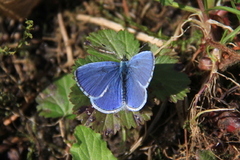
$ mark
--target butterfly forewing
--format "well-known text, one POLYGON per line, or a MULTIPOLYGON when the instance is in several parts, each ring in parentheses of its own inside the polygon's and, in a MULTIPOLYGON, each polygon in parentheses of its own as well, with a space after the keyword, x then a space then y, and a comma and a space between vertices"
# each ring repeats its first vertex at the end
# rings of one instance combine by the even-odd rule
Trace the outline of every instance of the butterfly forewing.
POLYGON ((145 51, 141 52, 135 56, 129 61, 128 65, 128 69, 126 85, 126 94, 127 106, 129 110, 133 111, 137 111, 141 109, 145 104, 147 99, 147 93, 146 88, 147 88, 152 77, 153 72, 154 68, 154 57, 151 51, 145 51))
POLYGON ((131 78, 129 80, 128 78, 127 89, 126 104, 127 109, 133 111, 137 111, 141 109, 145 104, 147 99, 147 95, 146 88, 144 87, 138 82, 131 78))
POLYGON ((136 55, 129 61, 128 66, 129 66, 128 71, 128 76, 131 77, 137 81, 139 81, 143 86, 147 88, 148 85, 152 78, 154 67, 155 60, 154 59, 153 53, 150 51, 143 51, 136 55))
POLYGON ((84 93, 86 95, 90 97, 99 97, 103 95, 106 90, 106 89, 111 82, 119 75, 119 63, 115 62, 107 61, 105 62, 100 62, 90 63, 83 66, 80 66, 75 72, 75 77, 78 85, 84 93))

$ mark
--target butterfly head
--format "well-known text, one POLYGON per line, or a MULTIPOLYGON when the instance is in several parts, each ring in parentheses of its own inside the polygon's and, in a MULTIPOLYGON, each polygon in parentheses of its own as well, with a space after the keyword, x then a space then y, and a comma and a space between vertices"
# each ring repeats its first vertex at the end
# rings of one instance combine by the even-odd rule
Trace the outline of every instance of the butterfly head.
POLYGON ((126 55, 125 54, 121 60, 122 61, 128 61, 128 59, 126 55))

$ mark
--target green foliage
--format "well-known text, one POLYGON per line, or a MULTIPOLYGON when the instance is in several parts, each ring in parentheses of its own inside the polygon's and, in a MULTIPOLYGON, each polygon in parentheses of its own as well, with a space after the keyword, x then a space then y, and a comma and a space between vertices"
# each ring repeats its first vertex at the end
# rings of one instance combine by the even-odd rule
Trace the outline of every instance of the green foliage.
POLYGON ((72 154, 73 160, 98 160, 96 159, 103 160, 116 160, 116 159, 111 152, 107 147, 107 145, 105 141, 101 139, 101 135, 97 133, 96 133, 91 129, 84 126, 77 126, 74 133, 76 140, 77 138, 77 142, 73 144, 70 150, 71 154, 72 154))
MULTIPOLYGON (((190 81, 187 76, 186 74, 180 72, 175 69, 175 64, 179 61, 175 58, 167 55, 162 55, 160 52, 160 56, 156 58, 155 65, 155 69, 152 81, 150 85, 150 88, 155 88, 155 90, 153 90, 153 94, 158 98, 162 100, 167 100, 165 99, 170 98, 170 102, 171 101, 175 103, 179 100, 183 100, 186 96, 189 91, 190 90, 186 87, 190 84, 190 81)), ((163 51, 161 52, 166 52, 167 50, 163 51)))
POLYGON ((21 48, 23 44, 24 45, 28 45, 28 42, 26 41, 29 37, 30 38, 32 39, 33 37, 31 33, 29 32, 34 29, 33 26, 33 21, 31 20, 26 20, 25 24, 27 25, 25 28, 23 35, 23 37, 20 41, 17 48, 21 48))
POLYGON ((174 1, 175 0, 159 0, 159 1, 163 6, 172 5, 174 1))
MULTIPOLYGON (((192 32, 190 37, 182 39, 178 39, 177 41, 173 41, 172 44, 173 48, 179 48, 180 51, 178 52, 184 52, 182 53, 186 52, 186 51, 190 44, 191 45, 198 46, 202 43, 201 40, 203 37, 203 35, 201 31, 199 30, 195 30, 197 31, 192 32)), ((182 55, 185 56, 187 55, 182 55)))
MULTIPOLYGON (((230 2, 233 9, 238 10, 237 6, 235 5, 240 2, 239 0, 238 1, 237 3, 237 0, 236 1, 232 1, 230 2)), ((238 19, 239 22, 240 20, 240 15, 239 14, 236 15, 238 19)))
POLYGON ((24 32, 24 36, 25 40, 27 38, 33 38, 31 33, 29 32, 34 29, 33 27, 34 23, 33 25, 33 20, 26 20, 26 22, 25 22, 27 26, 26 27, 25 31, 24 32))
POLYGON ((93 55, 89 55, 85 58, 83 59, 80 58, 75 61, 75 65, 73 66, 72 71, 74 71, 80 66, 93 62, 108 61, 109 61, 109 59, 106 55, 105 57, 105 54, 102 54, 96 51, 95 52, 91 51, 90 50, 91 54, 93 53, 93 55), (97 55, 94 54, 96 53, 97 55))
POLYGON ((68 96, 70 92, 70 87, 75 84, 75 82, 72 78, 72 74, 68 74, 57 80, 52 84, 50 85, 43 91, 37 96, 36 101, 38 104, 37 109, 40 113, 40 115, 45 117, 48 118, 53 118, 62 117, 73 118, 75 115, 72 114, 72 110, 73 106, 70 101, 69 102, 68 96))
POLYGON ((117 113, 111 114, 105 114, 93 109, 89 101, 89 98, 84 95, 78 87, 79 86, 75 85, 71 88, 73 90, 72 91, 70 95, 70 99, 74 105, 74 109, 78 119, 81 120, 81 124, 90 127, 96 131, 97 132, 102 133, 105 135, 112 135, 114 134, 122 128, 120 127, 125 127, 129 129, 132 127, 135 128, 139 125, 143 125, 145 121, 148 121, 152 115, 152 111, 147 107, 144 107, 141 111, 135 112, 125 111, 121 111, 117 113))
POLYGON ((240 15, 240 11, 236 9, 230 7, 224 6, 217 6, 215 7, 207 9, 210 10, 224 10, 237 15, 240 15))
POLYGON ((90 44, 87 49, 87 52, 91 54, 96 56, 100 56, 102 58, 107 57, 108 59, 109 60, 114 61, 118 61, 124 58, 122 57, 125 56, 129 59, 133 56, 138 53, 139 49, 139 42, 135 39, 134 35, 126 31, 122 31, 116 32, 112 30, 102 30, 100 31, 91 33, 89 37, 86 39, 88 40, 90 44), (108 52, 109 53, 104 53, 100 50, 104 50, 108 52))
POLYGON ((158 1, 163 5, 166 6, 170 6, 176 8, 178 8, 182 10, 190 12, 195 13, 199 11, 197 8, 194 8, 190 6, 185 5, 175 2, 173 1, 175 0, 155 0, 158 1))
POLYGON ((29 38, 33 38, 31 33, 30 32, 32 29, 33 31, 33 21, 31 20, 26 20, 25 22, 26 26, 24 30, 23 37, 19 42, 16 48, 9 48, 8 46, 0 47, 0 55, 11 55, 15 54, 17 50, 21 48, 22 46, 27 45, 28 45, 27 39, 29 38))
MULTIPOLYGON (((226 44, 228 42, 232 42, 232 41, 240 31, 240 26, 238 26, 234 31, 228 34, 225 34, 225 36, 223 36, 221 42, 222 44, 226 44)), ((227 30, 226 32, 228 32, 227 30)))
MULTIPOLYGON (((95 130, 97 132, 101 132, 106 135, 114 134, 123 127, 126 128, 137 127, 138 125, 142 125, 145 121, 149 121, 152 114, 151 107, 146 105, 143 109, 138 112, 122 111, 112 114, 104 114, 92 108, 88 97, 86 97, 78 87, 76 83, 71 89, 72 91, 70 94, 70 99, 74 106, 75 113, 78 114, 77 118, 80 119, 83 125, 88 126, 95 130)), ((103 30, 89 35, 87 45, 88 52, 92 55, 87 56, 85 59, 78 59, 73 67, 74 72, 79 66, 84 65, 91 62, 106 61, 112 60, 117 61, 125 55, 129 59, 136 54, 139 50, 139 42, 135 40, 133 35, 125 31, 116 32, 111 30, 103 30), (108 50, 104 54, 104 50, 108 50)), ((169 97, 171 102, 176 102, 183 99, 188 91, 187 86, 189 84, 189 80, 185 74, 178 72, 174 70, 174 64, 178 62, 175 56, 165 55, 163 51, 156 59, 156 65, 153 79, 151 84, 149 88, 156 97, 162 100, 167 100, 169 97)), ((149 45, 152 51, 157 50, 157 47, 153 45, 149 45)), ((149 95, 152 93, 150 91, 149 95)))
POLYGON ((216 160, 216 158, 212 151, 208 150, 203 150, 198 152, 199 156, 199 160, 216 160))
MULTIPOLYGON (((212 10, 224 10, 234 14, 238 16, 240 15, 240 12, 236 7, 234 3, 239 3, 239 0, 231 1, 232 7, 222 6, 218 6, 214 7, 214 5, 216 2, 212 0, 205 0, 203 3, 205 8, 207 11, 212 10)), ((179 8, 179 9, 194 13, 196 13, 200 11, 199 9, 191 7, 191 6, 184 5, 176 2, 173 1, 175 0, 155 0, 158 1, 163 5, 166 6, 170 6, 175 8, 179 8)))
POLYGON ((4 48, 0 47, 0 55, 12 55, 16 53, 16 50, 14 49, 12 49, 6 46, 2 47, 4 48))
MULTIPOLYGON (((129 128, 144 124, 145 121, 150 120, 152 113, 149 108, 144 109, 138 112, 121 111, 115 114, 104 114, 95 110, 91 108, 91 105, 88 97, 85 96, 76 84, 71 88, 70 99, 74 105, 74 109, 78 115, 77 119, 80 119, 83 125, 91 127, 97 132, 101 132, 105 134, 105 135, 114 134, 122 127, 129 128)), ((91 33, 89 37, 87 37, 87 51, 91 54, 84 59, 78 59, 73 67, 73 72, 80 66, 91 62, 106 61, 119 61, 125 56, 129 59, 133 56, 139 52, 139 42, 134 39, 134 35, 126 31, 116 32, 112 30, 102 30, 95 33, 91 33)))

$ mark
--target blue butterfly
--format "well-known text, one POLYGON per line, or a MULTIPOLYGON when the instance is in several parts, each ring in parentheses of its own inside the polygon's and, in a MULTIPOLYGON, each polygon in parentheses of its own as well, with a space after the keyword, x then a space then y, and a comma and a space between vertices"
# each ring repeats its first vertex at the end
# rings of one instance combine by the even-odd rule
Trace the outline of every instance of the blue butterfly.
POLYGON ((152 51, 144 51, 134 56, 129 60, 123 60, 119 63, 120 62, 107 61, 90 63, 82 66, 78 67, 74 74, 78 85, 85 95, 89 97, 92 104, 94 108, 103 113, 107 114, 111 113, 115 113, 123 109, 126 109, 132 111, 138 111, 145 105, 147 98, 147 93, 146 89, 151 81, 153 73, 155 60, 152 51))

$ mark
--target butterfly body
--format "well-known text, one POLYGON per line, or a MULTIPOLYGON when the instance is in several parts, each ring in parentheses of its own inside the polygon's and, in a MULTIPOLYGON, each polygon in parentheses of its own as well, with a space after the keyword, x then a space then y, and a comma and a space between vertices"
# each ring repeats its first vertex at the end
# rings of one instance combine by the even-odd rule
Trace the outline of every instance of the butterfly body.
POLYGON ((154 68, 154 57, 151 51, 143 51, 136 55, 131 59, 129 61, 125 59, 119 63, 110 61, 90 63, 79 67, 75 72, 75 77, 78 85, 85 95, 89 97, 92 104, 94 108, 103 113, 114 113, 120 110, 125 109, 132 111, 138 111, 145 105, 147 98, 147 93, 146 89, 149 84, 152 77, 153 72, 154 68))
POLYGON ((120 72, 122 84, 122 97, 123 105, 125 105, 127 101, 127 96, 126 98, 127 92, 127 90, 126 85, 127 81, 126 77, 127 79, 128 67, 128 61, 121 61, 120 64, 120 72))

